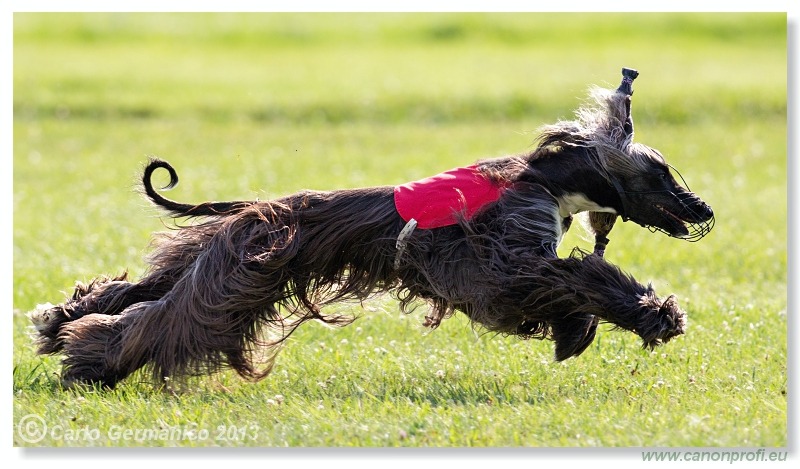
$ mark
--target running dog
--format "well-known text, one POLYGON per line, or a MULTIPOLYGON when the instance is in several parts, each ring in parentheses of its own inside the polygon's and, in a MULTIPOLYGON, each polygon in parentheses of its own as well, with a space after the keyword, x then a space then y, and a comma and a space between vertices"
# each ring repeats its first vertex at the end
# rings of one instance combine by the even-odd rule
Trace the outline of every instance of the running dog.
POLYGON ((713 209, 677 181, 660 152, 634 141, 630 106, 635 70, 623 69, 623 82, 617 90, 593 89, 593 102, 577 110, 575 119, 544 127, 535 149, 525 154, 486 160, 408 184, 322 192, 305 191, 270 201, 207 202, 194 205, 167 200, 154 188, 150 178, 158 168, 170 172, 170 188, 179 181, 174 168, 165 161, 151 159, 141 178, 146 197, 173 217, 194 220, 156 237, 148 271, 138 282, 130 282, 125 274, 77 284, 73 295, 60 305, 42 305, 30 314, 36 329, 39 354, 64 354, 62 376, 65 382, 96 383, 111 387, 140 368, 148 368, 156 381, 210 373, 228 367, 253 381, 269 374, 281 344, 299 326, 310 319, 338 325, 350 324, 355 317, 325 312, 324 306, 341 301, 362 301, 378 292, 392 292, 405 312, 421 299, 430 305, 424 324, 432 329, 458 310, 486 331, 554 341, 556 361, 581 354, 594 339, 599 321, 639 334, 645 347, 653 348, 685 332, 686 316, 673 295, 663 299, 602 257, 616 217, 693 242, 708 234, 714 223, 713 209), (588 211, 588 227, 596 239, 594 253, 575 250, 565 259, 555 251, 575 214, 588 211))

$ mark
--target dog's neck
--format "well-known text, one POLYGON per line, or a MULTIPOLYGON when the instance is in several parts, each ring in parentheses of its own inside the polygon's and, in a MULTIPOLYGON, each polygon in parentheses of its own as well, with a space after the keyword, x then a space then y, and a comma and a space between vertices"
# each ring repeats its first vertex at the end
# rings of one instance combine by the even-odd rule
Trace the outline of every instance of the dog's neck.
POLYGON ((622 202, 618 193, 605 177, 592 167, 588 160, 588 153, 586 149, 580 148, 571 148, 534 158, 529 161, 529 168, 522 177, 545 186, 557 201, 561 218, 565 218, 577 213, 587 211, 612 213, 617 214, 622 213, 622 202))
POLYGON ((559 197, 556 197, 559 207, 559 213, 562 218, 565 218, 578 213, 587 211, 602 212, 616 214, 619 212, 612 207, 599 205, 590 199, 584 194, 580 192, 575 193, 567 193, 559 197))

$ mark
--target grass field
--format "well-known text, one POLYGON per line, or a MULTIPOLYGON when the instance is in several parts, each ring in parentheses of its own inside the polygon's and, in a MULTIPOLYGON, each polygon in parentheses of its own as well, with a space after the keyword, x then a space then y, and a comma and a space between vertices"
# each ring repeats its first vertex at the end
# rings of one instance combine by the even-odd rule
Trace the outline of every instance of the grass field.
MULTIPOLYGON (((782 14, 477 14, 181 15, 16 14, 14 20, 14 178, 13 395, 14 446, 105 446, 718 447, 782 447, 787 445, 787 110, 786 17, 782 14), (642 281, 652 281, 658 293, 675 293, 691 316, 687 334, 652 352, 641 350, 637 336, 602 328, 594 344, 579 358, 555 364, 551 343, 482 334, 457 315, 431 333, 421 328, 424 307, 405 317, 389 297, 341 307, 360 317, 352 326, 332 330, 313 323, 300 329, 287 344, 272 376, 256 384, 227 373, 194 380, 179 394, 162 393, 138 373, 114 390, 63 390, 58 383, 59 358, 34 355, 25 314, 38 303, 59 302, 76 281, 128 269, 134 278, 142 274, 150 235, 165 224, 134 190, 137 175, 149 154, 167 159, 178 169, 182 182, 169 196, 184 201, 268 198, 305 188, 328 189, 402 183, 483 158, 528 150, 539 126, 570 115, 590 84, 616 85, 622 65, 640 69, 633 105, 637 140, 660 149, 716 212, 717 228, 699 243, 688 243, 645 231, 632 223, 617 223, 607 257, 642 281)), ((590 246, 574 228, 559 250, 590 246)))

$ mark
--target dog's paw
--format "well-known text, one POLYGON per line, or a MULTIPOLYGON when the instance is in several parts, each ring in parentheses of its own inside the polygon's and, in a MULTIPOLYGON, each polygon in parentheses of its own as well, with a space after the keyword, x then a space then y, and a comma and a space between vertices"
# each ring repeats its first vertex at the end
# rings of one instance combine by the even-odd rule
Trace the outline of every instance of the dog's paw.
POLYGON ((46 303, 42 304, 38 304, 33 310, 29 312, 28 316, 37 331, 41 333, 46 330, 51 322, 54 318, 54 315, 52 311, 54 305, 50 303, 46 303))
POLYGON ((670 295, 662 304, 659 309, 659 314, 668 326, 666 329, 669 336, 663 341, 666 342, 669 338, 686 333, 685 332, 687 323, 687 315, 680 307, 674 295, 670 295))
POLYGON ((685 333, 687 324, 687 313, 681 309, 674 295, 671 295, 663 301, 659 300, 651 291, 650 294, 644 296, 641 303, 644 308, 639 324, 634 331, 643 339, 643 347, 651 349, 666 343, 673 338, 685 333))

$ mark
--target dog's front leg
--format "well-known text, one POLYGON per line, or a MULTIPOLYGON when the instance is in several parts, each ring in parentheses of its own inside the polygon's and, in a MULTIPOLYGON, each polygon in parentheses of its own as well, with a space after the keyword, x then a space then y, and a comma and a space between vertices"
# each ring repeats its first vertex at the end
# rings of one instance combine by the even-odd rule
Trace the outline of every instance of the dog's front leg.
POLYGON ((556 342, 556 359, 561 360, 580 354, 593 340, 598 322, 604 321, 637 334, 642 338, 644 347, 653 348, 684 332, 687 318, 673 296, 661 301, 650 286, 645 286, 599 256, 576 252, 567 259, 544 259, 521 271, 515 278, 510 288, 504 293, 501 308, 495 309, 504 323, 512 323, 518 315, 529 324, 538 323, 549 324, 551 336, 556 342), (506 300, 514 302, 519 306, 518 313, 506 300))
POLYGON ((591 229, 595 236, 595 240, 594 253, 602 258, 609 242, 608 235, 612 229, 618 215, 611 213, 589 211, 589 220, 591 229))
POLYGON ((659 299, 650 285, 645 287, 613 265, 605 261, 599 256, 590 255, 571 259, 580 259, 580 267, 575 270, 575 280, 580 287, 578 291, 581 296, 585 295, 590 302, 600 307, 595 314, 603 320, 613 324, 617 327, 635 332, 642 338, 644 347, 652 348, 668 341, 675 336, 683 334, 686 326, 686 314, 679 306, 673 294, 663 300, 659 299))

